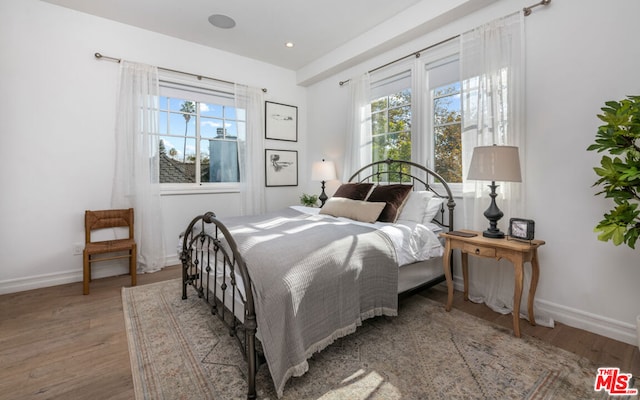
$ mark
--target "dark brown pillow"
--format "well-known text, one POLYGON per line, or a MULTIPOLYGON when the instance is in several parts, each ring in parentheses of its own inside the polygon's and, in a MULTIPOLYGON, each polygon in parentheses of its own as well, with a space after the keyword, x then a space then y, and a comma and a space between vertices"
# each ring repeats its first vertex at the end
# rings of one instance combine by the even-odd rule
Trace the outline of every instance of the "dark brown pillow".
POLYGON ((380 185, 376 186, 367 199, 367 201, 374 202, 386 202, 386 206, 380 214, 377 220, 383 222, 389 222, 394 223, 397 219, 399 214, 407 199, 409 194, 412 190, 413 185, 393 184, 388 185, 380 185))
POLYGON ((365 200, 371 189, 375 185, 372 183, 344 183, 337 189, 333 196, 334 197, 339 197, 348 198, 354 200, 365 200))

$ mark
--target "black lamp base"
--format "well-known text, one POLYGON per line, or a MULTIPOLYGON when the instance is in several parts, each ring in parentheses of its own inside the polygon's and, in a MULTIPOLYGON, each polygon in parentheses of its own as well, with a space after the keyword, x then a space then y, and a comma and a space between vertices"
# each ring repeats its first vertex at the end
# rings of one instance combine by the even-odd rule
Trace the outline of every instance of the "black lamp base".
POLYGON ((322 208, 327 200, 328 198, 328 197, 325 192, 325 181, 321 181, 322 192, 318 198, 321 202, 320 208, 322 208))
POLYGON ((483 232, 483 236, 489 238, 504 238, 505 235, 497 226, 498 221, 505 215, 497 206, 495 199, 497 195, 496 192, 497 185, 495 185, 495 181, 492 181, 492 184, 488 186, 491 188, 491 194, 490 192, 491 202, 489 208, 484 212, 484 216, 489 220, 490 224, 489 228, 483 232))
POLYGON ((494 232, 489 229, 483 231, 483 236, 489 238, 493 238, 500 239, 505 237, 505 234, 501 231, 498 229, 495 230, 498 232, 494 232))

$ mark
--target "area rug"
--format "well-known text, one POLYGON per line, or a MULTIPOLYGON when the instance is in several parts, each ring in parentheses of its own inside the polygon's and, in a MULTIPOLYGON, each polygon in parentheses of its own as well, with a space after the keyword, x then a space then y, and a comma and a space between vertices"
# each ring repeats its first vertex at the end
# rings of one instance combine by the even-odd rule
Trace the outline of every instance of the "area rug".
MULTIPOLYGON (((606 393, 593 391, 597 368, 587 360, 530 337, 514 338, 511 331, 456 310, 445 312, 442 304, 417 295, 401 301, 398 316, 391 318, 379 317, 368 320, 353 334, 338 340, 310 360, 308 372, 301 377, 290 379, 285 387, 283 399, 291 400, 312 399, 352 399, 356 400, 385 399, 590 399, 607 398, 606 393)), ((222 400, 246 398, 246 366, 235 341, 193 290, 187 300, 181 300, 181 280, 172 280, 158 283, 122 289, 123 305, 136 399, 209 399, 222 400)), ((259 399, 277 399, 267 366, 263 364, 257 376, 258 395, 259 399)))

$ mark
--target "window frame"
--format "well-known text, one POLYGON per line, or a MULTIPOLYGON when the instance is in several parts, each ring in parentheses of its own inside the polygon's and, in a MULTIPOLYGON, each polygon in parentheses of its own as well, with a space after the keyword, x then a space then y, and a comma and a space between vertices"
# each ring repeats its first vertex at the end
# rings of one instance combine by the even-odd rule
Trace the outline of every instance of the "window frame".
MULTIPOLYGON (((375 134, 373 123, 373 103, 386 96, 387 102, 392 95, 408 89, 410 92, 410 102, 397 107, 391 107, 387 104, 386 111, 387 121, 387 127, 390 123, 389 114, 389 110, 398 108, 409 107, 409 111, 411 115, 409 128, 401 131, 390 132, 387 130, 384 134, 385 137, 395 134, 400 134, 403 132, 408 132, 413 147, 413 139, 416 130, 415 119, 416 105, 412 77, 414 73, 414 64, 412 60, 407 60, 386 67, 371 74, 370 93, 371 129, 370 146, 370 160, 375 161, 373 144, 376 138, 382 136, 382 134, 375 134)), ((408 161, 413 161, 414 155, 412 147, 410 156, 408 161)))
MULTIPOLYGON (((422 87, 422 95, 425 100, 421 110, 418 111, 425 117, 422 125, 423 129, 422 133, 427 157, 426 164, 430 170, 435 171, 435 136, 433 112, 434 108, 434 98, 429 87, 429 81, 428 66, 436 66, 454 58, 459 58, 460 52, 460 39, 456 38, 448 42, 433 48, 421 54, 420 61, 420 68, 422 87)), ((463 183, 446 182, 448 185, 454 197, 462 197, 463 193, 463 183)), ((429 182, 438 190, 444 190, 441 184, 433 182, 429 182)), ((458 71, 458 79, 460 79, 460 74, 458 71)))
MULTIPOLYGON (((372 106, 371 117, 372 125, 371 129, 372 149, 372 161, 381 161, 376 158, 374 153, 376 148, 375 146, 376 140, 383 137, 385 142, 390 137, 398 135, 407 134, 411 137, 413 136, 412 121, 411 121, 406 129, 392 131, 390 128, 393 122, 393 113, 394 111, 408 108, 410 117, 412 114, 412 110, 413 104, 411 94, 409 95, 410 101, 397 105, 391 105, 391 98, 395 95, 404 91, 408 90, 404 89, 399 92, 391 93, 377 98, 372 101, 371 104, 385 98, 386 105, 374 112, 372 106), (375 119, 374 114, 382 115, 384 117, 383 121, 385 125, 385 128, 383 132, 375 132, 374 125, 375 119)), ((408 88, 409 92, 412 88, 408 88)), ((411 161, 410 159, 404 161, 411 161)))
MULTIPOLYGON (((197 104, 202 103, 213 104, 222 106, 235 107, 234 85, 210 80, 196 80, 192 77, 167 71, 160 74, 159 81, 160 90, 159 97, 177 98, 169 95, 181 92, 180 100, 193 101, 197 104), (221 101, 218 99, 226 99, 221 101)), ((160 183, 160 195, 169 195, 200 194, 219 193, 239 193, 241 182, 200 182, 200 160, 199 158, 195 173, 198 181, 193 183, 160 183)), ((200 126, 201 118, 200 111, 196 104, 195 123, 195 136, 188 136, 189 139, 195 140, 197 156, 201 158, 200 148, 202 140, 209 139, 200 135, 200 126)), ((229 119, 236 123, 243 122, 246 128, 246 112, 240 112, 236 109, 236 119, 229 119), (245 116, 245 121, 237 119, 241 115, 245 116)), ((164 133, 158 132, 158 140, 171 136, 168 131, 164 133)), ((174 112, 169 110, 162 110, 168 113, 174 112)), ((242 135, 238 132, 238 139, 242 135)), ((222 121, 226 120, 223 115, 222 121)))
MULTIPOLYGON (((422 53, 418 61, 402 62, 379 71, 375 72, 376 82, 382 81, 400 73, 398 71, 411 70, 409 75, 411 94, 411 161, 420 163, 435 171, 435 150, 434 101, 434 97, 429 87, 429 69, 450 61, 454 59, 459 59, 460 43, 458 38, 422 53), (419 160, 421 154, 426 160, 419 160), (417 149, 413 147, 417 145, 423 149, 417 149)), ((461 197, 463 192, 463 183, 447 182, 455 197, 461 197)), ((370 105, 381 97, 378 92, 374 95, 374 83, 372 78, 371 89, 372 93, 370 105)), ((430 183, 437 190, 443 190, 442 185, 432 181, 430 183)), ((370 140, 374 140, 373 117, 372 119, 370 140)), ((462 80, 458 71, 458 83, 462 80)), ((373 160, 373 146, 371 146, 371 156, 373 160)))
MULTIPOLYGON (((423 61, 421 70, 425 75, 423 88, 425 97, 428 99, 425 103, 423 112, 425 116, 424 131, 425 138, 427 143, 428 165, 431 170, 436 171, 435 146, 436 133, 435 129, 444 125, 436 125, 434 116, 435 104, 436 100, 445 96, 434 96, 433 92, 436 88, 431 89, 429 83, 429 70, 433 69, 453 61, 459 61, 459 49, 456 42, 456 46, 448 46, 440 52, 431 55, 423 61)), ((463 182, 452 182, 446 181, 455 197, 461 197, 463 193, 463 182)), ((460 127, 460 134, 462 135, 462 119, 459 123, 460 127)), ((458 82, 462 85, 459 72, 458 73, 458 82)), ((461 115, 462 113, 462 97, 460 99, 461 115)), ((460 96, 462 96, 462 86, 460 88, 460 96)), ((461 138, 461 146, 462 144, 462 137, 461 138)), ((464 177, 464 170, 462 174, 464 177)))

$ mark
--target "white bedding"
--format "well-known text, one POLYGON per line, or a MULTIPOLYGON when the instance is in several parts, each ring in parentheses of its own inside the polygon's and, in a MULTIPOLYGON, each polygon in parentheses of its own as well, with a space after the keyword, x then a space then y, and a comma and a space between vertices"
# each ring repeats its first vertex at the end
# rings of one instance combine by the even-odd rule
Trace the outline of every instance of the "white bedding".
POLYGON ((432 223, 428 226, 412 221, 400 220, 395 223, 390 223, 376 222, 373 224, 355 221, 344 217, 335 217, 323 214, 318 214, 321 209, 301 206, 291 206, 289 207, 300 212, 334 220, 339 220, 344 222, 367 226, 369 227, 373 226, 386 234, 392 242, 398 259, 398 266, 400 267, 420 261, 442 256, 444 250, 440 241, 436 233, 441 230, 439 226, 432 223))
MULTIPOLYGON (((437 224, 431 223, 424 225, 413 221, 403 220, 399 220, 395 223, 376 222, 373 224, 361 222, 342 217, 335 217, 323 214, 319 214, 320 209, 316 208, 300 206, 290 206, 290 208, 302 213, 333 220, 338 220, 342 222, 371 227, 372 225, 386 234, 391 240, 396 252, 399 267, 442 256, 444 249, 440 240, 437 235, 442 229, 437 224)), ((182 238, 180 237, 178 241, 177 251, 179 256, 182 249, 182 238)))
MULTIPOLYGON (((338 220, 342 222, 369 226, 373 225, 384 232, 390 239, 395 249, 398 260, 398 265, 401 270, 399 275, 398 294, 430 280, 442 274, 442 264, 441 259, 444 249, 441 241, 437 235, 443 229, 436 223, 420 224, 413 221, 399 220, 395 224, 378 222, 374 224, 359 222, 346 218, 319 214, 320 209, 301 206, 290 206, 293 210, 323 218, 338 220)), ((237 274, 236 279, 240 293, 244 297, 244 284, 241 276, 237 274)), ((223 268, 217 271, 216 281, 218 285, 223 283, 223 268)), ((242 308, 238 303, 236 316, 239 320, 243 321, 242 308)), ((182 234, 178 242, 178 255, 182 250, 182 234)), ((231 301, 231 293, 227 291, 227 302, 231 301)), ((225 269, 226 273, 228 278, 229 270, 225 269)))

